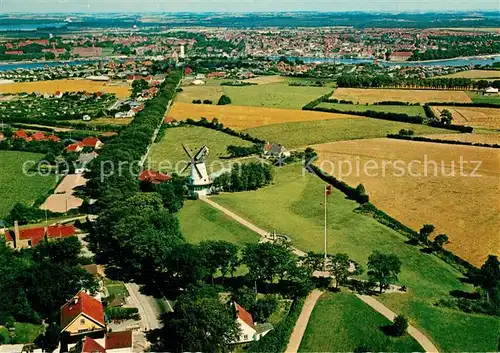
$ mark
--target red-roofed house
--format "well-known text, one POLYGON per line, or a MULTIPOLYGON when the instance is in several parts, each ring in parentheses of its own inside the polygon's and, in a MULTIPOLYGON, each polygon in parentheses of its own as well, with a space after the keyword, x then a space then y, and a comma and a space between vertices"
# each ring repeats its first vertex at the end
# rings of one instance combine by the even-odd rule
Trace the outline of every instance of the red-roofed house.
POLYGON ((85 146, 81 143, 83 142, 77 142, 67 146, 65 149, 68 152, 73 152, 77 153, 82 151, 84 147, 85 146))
POLYGON ((26 141, 31 141, 31 140, 30 136, 29 138, 25 130, 18 130, 14 132, 13 137, 15 139, 24 139, 26 141))
POLYGON ((86 336, 75 348, 73 351, 75 353, 106 353, 106 352, 105 348, 100 345, 96 340, 90 337, 86 336))
POLYGON ((84 138, 81 142, 82 143, 84 147, 91 147, 95 149, 101 149, 104 144, 96 137, 86 137, 88 138, 84 138))
POLYGON ((73 225, 58 225, 46 227, 38 227, 23 229, 19 229, 17 221, 14 224, 14 231, 5 231, 5 237, 6 243, 13 248, 27 248, 36 246, 41 241, 45 239, 49 240, 51 239, 66 238, 75 235, 75 229, 73 225))
POLYGON ((55 135, 48 135, 46 138, 48 141, 59 142, 62 140, 57 136, 55 135))
POLYGON ((80 291, 63 306, 61 307, 60 318, 60 322, 61 332, 67 335, 72 336, 84 335, 97 332, 105 332, 106 328, 103 305, 100 301, 92 297, 83 291, 80 291))
POLYGON ((252 315, 241 306, 235 302, 234 303, 236 320, 239 326, 240 330, 240 334, 238 339, 234 343, 243 343, 260 340, 264 336, 273 328, 270 324, 257 325, 253 320, 252 315))
POLYGON ((36 132, 31 135, 32 140, 37 141, 44 141, 46 138, 45 134, 42 132, 36 132))
POLYGON ((145 170, 139 175, 138 179, 143 182, 149 182, 153 184, 159 184, 163 182, 167 182, 167 181, 171 180, 171 176, 168 175, 157 171, 151 170, 145 170))
POLYGON ((119 332, 111 332, 106 334, 104 338, 96 339, 87 336, 70 351, 73 353, 132 353, 133 341, 132 331, 121 331, 119 332))

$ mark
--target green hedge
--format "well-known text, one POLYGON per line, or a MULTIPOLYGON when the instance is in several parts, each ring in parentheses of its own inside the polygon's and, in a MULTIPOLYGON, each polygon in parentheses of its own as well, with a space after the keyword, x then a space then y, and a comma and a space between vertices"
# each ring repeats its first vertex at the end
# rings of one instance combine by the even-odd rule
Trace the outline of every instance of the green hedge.
POLYGON ((246 351, 258 353, 269 352, 275 353, 280 352, 285 352, 290 338, 305 301, 305 298, 296 298, 292 304, 289 312, 287 316, 277 324, 275 328, 260 340, 251 343, 246 351))
POLYGON ((140 320, 140 316, 137 308, 112 307, 106 307, 105 312, 108 317, 108 319, 113 320, 130 320, 128 319, 136 320, 140 320))
POLYGON ((496 148, 500 148, 500 144, 495 144, 477 143, 460 141, 452 140, 446 140, 416 136, 412 136, 397 134, 388 134, 387 136, 388 138, 406 140, 414 141, 429 142, 458 145, 463 145, 481 147, 496 148))

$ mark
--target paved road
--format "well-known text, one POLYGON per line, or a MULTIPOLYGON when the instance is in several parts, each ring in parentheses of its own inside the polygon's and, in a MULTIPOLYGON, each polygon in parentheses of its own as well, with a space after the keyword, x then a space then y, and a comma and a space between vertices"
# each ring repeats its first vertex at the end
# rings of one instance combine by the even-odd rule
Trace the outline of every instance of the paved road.
MULTIPOLYGON (((355 295, 368 305, 378 312, 383 315, 391 321, 394 321, 396 314, 380 302, 373 297, 366 295, 361 295, 357 294, 355 295)), ((410 324, 408 328, 408 333, 419 343, 426 352, 439 352, 436 346, 420 331, 410 324)))
POLYGON ((324 293, 316 289, 311 292, 307 297, 299 317, 296 322, 295 326, 291 335, 286 349, 286 353, 297 353, 304 334, 310 318, 312 312, 316 303, 320 297, 324 293))
MULTIPOLYGON (((314 290, 308 297, 297 322, 299 325, 295 327, 293 332, 286 352, 297 352, 308 321, 313 308, 322 292, 314 290)), ((200 200, 208 204, 222 212, 241 224, 255 232, 268 241, 269 232, 260 228, 210 199, 206 197, 200 197, 200 200)), ((393 321, 396 314, 373 297, 365 295, 356 295, 367 304, 390 320, 393 321)), ((417 340, 418 343, 423 347, 426 352, 438 352, 438 350, 430 340, 421 332, 414 327, 410 325, 408 329, 408 333, 417 340)), ((303 256, 307 253, 293 247, 292 251, 299 256, 303 256)), ((316 272, 313 275, 326 276, 330 276, 330 273, 316 272)))
POLYGON ((140 293, 138 284, 133 283, 126 283, 125 285, 130 295, 130 305, 134 306, 138 308, 141 319, 141 329, 146 330, 156 329, 161 327, 159 319, 159 313, 155 304, 154 303, 154 298, 140 293))

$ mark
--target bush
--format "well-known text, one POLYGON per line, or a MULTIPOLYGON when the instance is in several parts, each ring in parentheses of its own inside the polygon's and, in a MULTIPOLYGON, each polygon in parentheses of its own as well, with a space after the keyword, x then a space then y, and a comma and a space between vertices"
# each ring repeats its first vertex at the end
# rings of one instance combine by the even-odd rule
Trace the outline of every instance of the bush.
POLYGON ((196 99, 191 102, 194 104, 202 104, 202 103, 201 99, 196 99))
POLYGON ((204 101, 203 99, 203 104, 210 105, 214 104, 213 103, 211 100, 205 99, 204 101))
POLYGON ((228 96, 224 95, 222 95, 219 100, 217 104, 218 105, 226 105, 231 104, 231 100, 228 96))
POLYGON ((261 299, 257 300, 250 308, 250 312, 256 322, 265 322, 269 317, 278 307, 278 301, 274 295, 268 295, 261 299))
POLYGON ((109 318, 109 319, 114 320, 140 320, 140 316, 137 308, 133 308, 113 307, 106 307, 105 312, 109 318))
POLYGON ((393 324, 391 328, 392 334, 397 337, 401 336, 405 334, 408 327, 408 320, 403 316, 399 315, 397 316, 396 316, 393 324))

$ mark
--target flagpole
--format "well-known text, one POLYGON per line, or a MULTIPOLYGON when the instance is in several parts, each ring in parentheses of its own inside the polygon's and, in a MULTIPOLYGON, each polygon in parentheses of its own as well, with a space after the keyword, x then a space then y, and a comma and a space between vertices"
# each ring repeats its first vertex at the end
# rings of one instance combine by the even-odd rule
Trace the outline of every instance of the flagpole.
POLYGON ((327 186, 325 183, 324 194, 324 271, 326 271, 327 253, 327 186))

